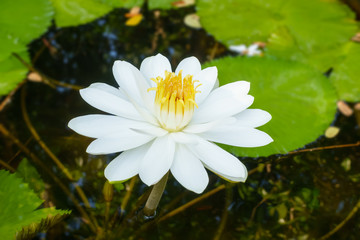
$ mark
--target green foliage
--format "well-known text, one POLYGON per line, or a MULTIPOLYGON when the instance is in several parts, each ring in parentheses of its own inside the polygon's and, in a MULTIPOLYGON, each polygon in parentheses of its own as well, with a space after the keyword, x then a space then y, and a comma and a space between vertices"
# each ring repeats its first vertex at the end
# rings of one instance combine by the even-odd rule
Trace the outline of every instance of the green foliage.
POLYGON ((343 46, 334 47, 327 49, 323 49, 319 48, 313 51, 304 51, 300 49, 296 39, 292 36, 287 28, 281 28, 276 32, 272 34, 269 39, 268 38, 269 43, 266 48, 266 54, 279 59, 292 60, 305 63, 318 69, 319 71, 324 72, 328 71, 330 68, 339 63, 342 59, 341 55, 344 55, 343 46))
POLYGON ((169 9, 173 8, 172 3, 177 1, 175 0, 149 0, 148 2, 148 6, 150 10, 157 9, 169 9))
MULTIPOLYGON (((8 57, 1 60, 0 61, 0 96, 6 94, 16 87, 20 81, 21 82, 24 78, 27 72, 27 68, 25 68, 23 64, 17 59, 14 56, 8 55, 8 57)), ((28 56, 27 52, 23 52, 20 56, 27 60, 28 56)))
POLYGON ((0 4, 0 72, 1 76, 0 81, 0 96, 9 93, 25 76, 27 70, 17 59, 12 56, 13 52, 20 54, 23 58, 27 60, 26 45, 35 38, 44 33, 50 24, 53 14, 53 9, 51 3, 47 0, 35 0, 31 1, 23 0, 14 1, 8 0, 2 0, 0 4))
POLYGON ((360 44, 358 43, 349 42, 345 48, 347 54, 343 62, 338 65, 334 67, 334 71, 331 75, 330 79, 334 85, 337 91, 339 99, 340 99, 352 102, 360 101, 360 80, 359 82, 360 74, 360 69, 359 65, 360 59, 360 44))
POLYGON ((145 0, 101 0, 101 2, 111 6, 113 7, 126 8, 131 8, 135 6, 139 6, 139 7, 143 5, 144 1, 145 0))
POLYGON ((267 54, 278 58, 289 59, 303 62, 316 67, 322 72, 326 71, 339 61, 341 54, 342 46, 353 36, 356 31, 355 15, 348 7, 338 1, 316 0, 296 1, 298 0, 279 0, 271 1, 257 0, 253 1, 241 0, 229 0, 225 1, 219 0, 199 0, 198 5, 198 13, 200 16, 202 25, 218 39, 228 45, 233 45, 245 43, 248 44, 258 41, 269 42, 267 54), (222 16, 220 21, 212 16, 222 16))
POLYGON ((252 1, 244 0, 199 0, 197 4, 198 8, 198 12, 203 26, 218 39, 229 45, 240 44, 244 43, 249 44, 256 41, 267 41, 271 33, 277 32, 279 28, 285 27, 296 40, 300 48, 305 51, 315 51, 319 48, 326 48, 333 47, 340 43, 346 42, 352 35, 356 29, 354 18, 354 14, 343 4, 336 1, 318 0, 308 0, 304 1, 290 0, 275 0, 271 1, 257 0, 252 1), (221 21, 215 16, 219 16, 221 21))
POLYGON ((21 43, 15 38, 11 35, 5 34, 2 30, 4 29, 0 29, 0 61, 7 60, 5 59, 9 58, 13 51, 14 52, 23 52, 27 50, 26 45, 25 45, 22 43, 21 43))
POLYGON ((92 21, 108 13, 117 7, 130 8, 134 6, 140 6, 143 4, 143 0, 123 0, 119 1, 111 0, 70 0, 66 1, 60 0, 52 0, 55 10, 55 17, 56 25, 60 27, 75 26, 87 23, 92 21))
POLYGON ((15 1, 9 0, 0 0, 0 29, 2 30, 5 37, 12 36, 14 41, 20 41, 26 44, 46 31, 49 25, 50 26, 53 15, 53 9, 51 3, 47 0, 34 0, 30 1, 26 0, 19 0, 15 1))
POLYGON ((28 186, 28 185, 15 175, 0 169, 0 236, 5 239, 13 239, 16 232, 21 230, 22 228, 34 223, 40 223, 42 219, 46 219, 50 215, 55 216, 58 214, 62 215, 71 213, 69 211, 59 210, 52 208, 36 209, 41 205, 42 201, 28 186))
POLYGON ((239 156, 248 156, 252 157, 267 156, 273 154, 286 153, 290 151, 301 147, 315 140, 320 136, 334 119, 336 108, 336 95, 334 90, 327 78, 314 69, 301 63, 270 59, 271 58, 250 58, 238 57, 234 58, 229 57, 207 63, 206 66, 218 66, 220 85, 240 80, 245 80, 251 82, 250 94, 255 97, 254 104, 249 108, 259 108, 268 111, 272 116, 272 120, 264 126, 259 128, 269 134, 275 141, 267 146, 256 148, 244 148, 222 145, 222 147, 239 156))
POLYGON ((24 182, 28 183, 30 188, 39 195, 40 193, 44 191, 45 187, 45 185, 35 167, 25 158, 20 162, 20 163, 15 174, 24 180, 24 182))

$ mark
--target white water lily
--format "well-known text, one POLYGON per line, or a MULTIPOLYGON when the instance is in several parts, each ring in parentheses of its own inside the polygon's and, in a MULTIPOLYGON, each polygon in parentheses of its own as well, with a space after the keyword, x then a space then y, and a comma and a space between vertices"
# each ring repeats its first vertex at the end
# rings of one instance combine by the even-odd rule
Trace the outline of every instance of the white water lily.
POLYGON ((271 119, 271 115, 265 111, 258 109, 247 109, 253 102, 254 98, 248 94, 250 86, 249 82, 240 81, 217 87, 217 67, 211 67, 201 70, 201 65, 197 58, 191 57, 181 60, 174 73, 167 58, 159 54, 144 59, 139 70, 128 62, 122 61, 115 61, 113 68, 113 74, 120 87, 116 88, 104 83, 95 83, 80 91, 82 98, 90 105, 112 115, 95 114, 77 117, 69 121, 69 127, 78 133, 96 139, 87 147, 87 152, 91 154, 107 154, 121 152, 105 169, 105 176, 110 182, 126 180, 138 174, 141 180, 149 186, 157 183, 169 170, 178 182, 186 188, 197 193, 203 192, 207 185, 209 180, 207 172, 205 168, 228 180, 236 182, 245 181, 247 177, 247 169, 237 158, 213 143, 214 142, 241 147, 256 147, 265 145, 272 142, 272 138, 267 134, 255 128, 266 123, 271 119))

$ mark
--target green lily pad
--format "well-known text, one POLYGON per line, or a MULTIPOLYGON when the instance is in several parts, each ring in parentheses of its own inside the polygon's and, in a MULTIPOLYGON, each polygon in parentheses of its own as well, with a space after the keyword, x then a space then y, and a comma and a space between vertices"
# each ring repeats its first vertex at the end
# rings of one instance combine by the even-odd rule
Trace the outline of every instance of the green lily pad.
POLYGON ((253 104, 250 108, 258 108, 268 111, 272 116, 272 120, 265 125, 259 128, 269 134, 274 140, 274 142, 266 146, 255 148, 242 148, 224 145, 220 146, 238 156, 247 156, 251 157, 268 156, 274 154, 284 154, 288 152, 302 147, 307 144, 312 142, 322 135, 334 118, 336 110, 336 95, 335 91, 327 78, 318 71, 307 65, 292 61, 276 60, 269 58, 250 58, 238 57, 234 58, 228 57, 219 60, 215 60, 204 65, 206 66, 217 66, 219 73, 220 86, 234 81, 245 80, 251 83, 250 94, 254 96, 255 100, 253 104))
MULTIPOLYGON (((26 73, 28 72, 27 68, 15 57, 11 55, 10 54, 7 58, 0 60, 0 73, 1 77, 0 84, 0 96, 3 95, 7 94, 12 90, 26 77, 26 73)), ((19 55, 28 62, 28 56, 27 52, 22 52, 24 53, 20 54, 19 55)))
POLYGON ((340 63, 343 59, 344 51, 344 44, 328 49, 317 49, 316 52, 309 51, 305 51, 300 48, 295 38, 291 34, 288 29, 284 27, 285 28, 279 28, 277 32, 271 34, 266 49, 266 54, 275 58, 281 59, 290 60, 301 62, 307 64, 316 68, 321 72, 325 72, 335 65, 340 63))
POLYGON ((69 211, 57 210, 54 208, 45 208, 37 210, 38 207, 42 204, 42 200, 29 188, 27 184, 22 182, 21 178, 17 178, 15 174, 11 174, 4 170, 0 170, 0 236, 4 239, 14 239, 15 233, 23 229, 22 228, 34 223, 40 223, 42 219, 46 219, 49 215, 55 215, 59 214, 61 215, 70 213, 69 211))
POLYGON ((157 9, 169 9, 173 8, 173 7, 172 3, 177 1, 175 0, 149 0, 148 2, 148 6, 150 10, 157 9))
POLYGON ((26 45, 19 41, 19 39, 15 38, 11 35, 6 34, 0 30, 0 61, 4 60, 10 56, 12 52, 23 52, 27 50, 27 49, 26 45))
POLYGON ((320 49, 329 49, 334 48, 346 42, 356 31, 355 15, 346 5, 337 1, 319 0, 307 0, 303 1, 293 0, 274 0, 270 1, 256 0, 251 1, 245 0, 199 0, 197 3, 198 14, 200 18, 202 26, 219 40, 228 45, 244 44, 250 44, 256 41, 267 41, 271 34, 276 32, 281 28, 286 28, 294 38, 301 51, 310 52, 316 52, 320 49), (220 16, 220 22, 219 18, 213 16, 220 16))
POLYGON ((119 8, 121 7, 126 8, 130 8, 136 6, 140 6, 143 4, 143 0, 123 0, 119 1, 113 0, 69 0, 65 1, 61 0, 52 0, 55 10, 55 21, 57 26, 62 27, 75 26, 83 24, 88 23, 110 12, 115 8, 119 8))
POLYGON ((360 44, 358 43, 349 42, 346 46, 347 55, 345 57, 344 61, 338 65, 334 67, 334 70, 330 77, 330 79, 335 87, 337 91, 339 99, 354 102, 360 101, 360 70, 359 66, 360 58, 360 44))
POLYGON ((9 35, 20 40, 26 44, 46 31, 49 25, 50 26, 53 15, 53 8, 51 4, 48 0, 19 0, 15 1, 11 0, 0 0, 0 28, 2 32, 7 34, 5 36, 9 35))
POLYGON ((124 8, 131 8, 135 6, 139 6, 139 7, 143 5, 144 1, 145 0, 120 0, 122 1, 116 0, 102 0, 101 2, 105 3, 113 7, 124 8))

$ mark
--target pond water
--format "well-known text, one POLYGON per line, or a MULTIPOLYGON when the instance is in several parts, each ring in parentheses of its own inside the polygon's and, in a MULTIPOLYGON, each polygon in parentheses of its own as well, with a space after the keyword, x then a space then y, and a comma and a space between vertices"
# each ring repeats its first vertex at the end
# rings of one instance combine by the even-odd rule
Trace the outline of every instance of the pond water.
MULTIPOLYGON (((209 172, 210 182, 203 196, 185 190, 171 175, 154 219, 147 219, 138 214, 150 189, 137 178, 115 186, 113 198, 105 201, 103 190, 106 180, 103 173, 104 168, 116 155, 98 156, 88 155, 85 151, 91 139, 76 134, 67 127, 68 121, 77 116, 98 112, 82 100, 76 88, 87 86, 94 82, 104 82, 112 85, 116 84, 111 71, 113 62, 118 59, 126 60, 138 67, 144 58, 159 52, 171 59, 172 66, 176 66, 183 58, 194 55, 202 62, 232 54, 221 44, 217 42, 203 30, 196 30, 185 27, 182 22, 183 17, 194 9, 160 12, 145 12, 147 21, 134 28, 124 26, 124 10, 118 10, 92 23, 78 27, 60 29, 52 28, 41 38, 31 43, 30 50, 35 68, 50 78, 60 82, 52 87, 47 84, 28 82, 14 96, 11 103, 0 115, 0 122, 29 150, 27 154, 7 139, 1 138, 0 159, 11 160, 11 165, 16 166, 25 156, 32 162, 35 156, 45 164, 47 170, 33 162, 46 184, 44 196, 45 205, 72 210, 72 214, 45 233, 37 235, 34 239, 318 239, 332 230, 347 217, 358 203, 360 184, 360 147, 332 147, 326 150, 321 147, 356 143, 360 138, 359 124, 355 116, 347 117, 337 113, 334 125, 340 128, 340 134, 332 139, 321 137, 303 149, 314 149, 266 158, 240 158, 251 172, 246 183, 230 184, 209 172), (24 111, 42 140, 74 177, 74 181, 68 181, 44 148, 32 135, 24 119, 24 111), (81 187, 89 203, 89 207, 82 199, 76 205, 54 179, 54 175, 78 198, 74 183, 81 187), (84 218, 77 205, 86 210, 90 221, 84 218), (193 204, 194 199, 199 200, 193 204)), ((359 239, 360 226, 358 213, 328 239, 359 239)))

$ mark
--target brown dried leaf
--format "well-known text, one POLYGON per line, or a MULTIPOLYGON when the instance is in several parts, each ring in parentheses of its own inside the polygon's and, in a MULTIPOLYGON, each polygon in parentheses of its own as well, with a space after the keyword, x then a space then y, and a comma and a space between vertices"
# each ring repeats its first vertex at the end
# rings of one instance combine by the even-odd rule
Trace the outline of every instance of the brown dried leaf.
POLYGON ((28 80, 34 82, 42 82, 43 80, 41 76, 41 75, 36 72, 30 72, 27 77, 28 80))
POLYGON ((184 22, 186 26, 187 24, 187 26, 195 29, 199 29, 203 27, 201 25, 200 23, 200 19, 198 15, 195 13, 191 13, 193 14, 189 14, 184 17, 184 22))
POLYGON ((132 8, 131 9, 127 14, 126 12, 125 16, 126 18, 130 18, 140 14, 141 8, 138 6, 136 6, 132 8))
POLYGON ((353 110, 350 107, 346 102, 341 100, 337 102, 337 106, 340 112, 344 115, 348 117, 352 115, 353 114, 353 110))
POLYGON ((330 126, 330 127, 326 129, 325 133, 325 137, 329 138, 333 138, 337 136, 340 131, 340 128, 334 126, 330 126))

